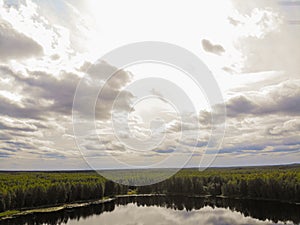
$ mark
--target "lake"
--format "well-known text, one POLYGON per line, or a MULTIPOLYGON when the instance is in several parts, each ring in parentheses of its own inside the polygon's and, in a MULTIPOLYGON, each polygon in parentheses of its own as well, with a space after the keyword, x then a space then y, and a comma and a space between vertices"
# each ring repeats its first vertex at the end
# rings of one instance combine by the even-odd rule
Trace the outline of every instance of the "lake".
POLYGON ((35 225, 39 224, 50 225, 62 224, 73 225, 155 225, 197 225, 201 224, 218 225, 224 225, 253 224, 258 225, 281 224, 300 224, 300 205, 269 201, 251 200, 239 200, 219 198, 202 198, 198 197, 168 196, 160 196, 136 197, 132 196, 119 198, 113 201, 100 204, 95 204, 83 207, 61 210, 61 211, 45 213, 36 213, 19 217, 12 219, 0 221, 0 224, 11 225, 35 225))

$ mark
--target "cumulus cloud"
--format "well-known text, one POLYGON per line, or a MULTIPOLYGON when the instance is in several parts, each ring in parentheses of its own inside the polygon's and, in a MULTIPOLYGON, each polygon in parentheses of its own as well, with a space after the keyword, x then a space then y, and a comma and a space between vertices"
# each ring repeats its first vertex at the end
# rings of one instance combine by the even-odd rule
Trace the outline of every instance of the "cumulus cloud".
MULTIPOLYGON (((54 113, 60 113, 66 115, 71 115, 71 114, 76 88, 80 79, 78 75, 62 71, 59 77, 55 77, 51 74, 41 71, 27 71, 27 75, 14 72, 10 68, 2 66, 0 72, 11 78, 20 89, 19 91, 22 96, 22 100, 17 103, 11 101, 7 98, 3 98, 0 102, 2 110, 1 110, 0 114, 11 116, 27 118, 37 118, 42 119, 54 113)), ((90 70, 86 74, 87 77, 84 82, 83 88, 85 94, 79 97, 83 106, 77 109, 84 114, 85 110, 90 110, 90 108, 84 107, 86 103, 96 103, 96 112, 99 112, 99 118, 109 118, 112 106, 117 96, 119 96, 119 109, 130 109, 130 100, 133 96, 128 92, 121 92, 120 89, 131 79, 131 75, 122 70, 119 71, 107 81, 103 80, 105 76, 116 69, 105 62, 101 62, 91 66, 90 70), (92 92, 99 92, 99 99, 89 99, 92 97, 88 94, 92 92)), ((90 107, 94 107, 94 105, 90 105, 90 107)))
POLYGON ((243 72, 252 72, 272 70, 279 70, 285 71, 291 73, 299 73, 299 68, 298 63, 300 59, 300 54, 297 47, 298 45, 298 35, 294 33, 288 31, 289 27, 282 27, 280 32, 273 32, 263 38, 259 39, 253 37, 249 37, 244 39, 240 42, 243 55, 248 55, 244 65, 243 72))
MULTIPOLYGON (((225 103, 227 108, 226 131, 219 156, 226 155, 231 155, 231 157, 248 157, 253 156, 258 158, 269 155, 271 159, 276 156, 284 158, 294 156, 296 160, 300 147, 298 138, 300 134, 299 120, 300 116, 299 112, 300 86, 299 80, 293 80, 291 81, 284 81, 276 85, 268 85, 258 90, 252 91, 236 92, 234 96, 229 98, 225 103)), ((202 130, 208 131, 212 128, 210 111, 200 111, 199 118, 202 130)), ((200 149, 207 144, 208 138, 204 139, 198 139, 197 145, 200 149)), ((213 106, 216 116, 218 116, 218 106, 213 106)))
MULTIPOLYGON (((86 63, 80 68, 84 61, 93 61, 81 52, 86 44, 98 50, 97 42, 85 43, 86 36, 92 34, 82 19, 84 15, 69 3, 61 1, 56 4, 42 2, 38 3, 19 1, 17 5, 3 3, 0 13, 3 20, 0 24, 0 58, 2 62, 0 68, 0 157, 10 159, 17 157, 40 159, 44 163, 43 158, 56 159, 60 162, 68 158, 74 167, 81 164, 70 159, 78 155, 72 124, 72 108, 78 82, 83 81, 79 97, 79 104, 73 110, 78 114, 83 128, 86 122, 96 117, 96 134, 89 131, 84 134, 86 139, 84 146, 89 157, 103 157, 105 150, 122 161, 124 153, 140 162, 139 155, 133 157, 132 150, 128 149, 115 137, 110 119, 113 111, 123 115, 136 109, 131 106, 136 97, 130 92, 122 89, 133 81, 133 74, 122 69, 106 81, 107 74, 114 72, 116 68, 104 62, 86 63), (99 144, 98 134, 102 138, 99 144), (91 113, 95 108, 95 114, 91 113), (58 5, 61 11, 57 10, 58 5)), ((227 155, 231 157, 270 156, 295 156, 299 150, 299 110, 300 100, 299 65, 300 57, 298 49, 299 32, 286 23, 281 8, 269 1, 241 2, 233 0, 234 14, 221 17, 227 19, 228 36, 220 37, 221 40, 211 39, 223 45, 213 43, 209 40, 203 38, 202 45, 204 51, 217 55, 221 55, 224 62, 221 66, 230 78, 223 80, 233 83, 240 72, 247 73, 251 72, 262 77, 260 82, 248 84, 230 90, 226 93, 227 117, 227 131, 220 155, 227 155), (280 74, 267 80, 265 71, 280 74), (231 40, 235 35, 237 39, 231 40)), ((196 145, 195 155, 201 156, 209 140, 212 127, 211 111, 205 110, 201 111, 199 117, 200 127, 194 122, 182 122, 176 117, 170 115, 169 109, 158 107, 163 101, 152 103, 151 107, 140 107, 139 112, 143 118, 131 118, 128 123, 129 129, 118 133, 126 140, 131 138, 129 131, 142 140, 149 138, 154 131, 161 136, 166 133, 166 142, 159 144, 154 150, 144 153, 148 158, 172 154, 178 143, 182 148, 182 152, 188 152, 196 145), (165 121, 165 127, 154 129, 147 121, 154 115, 165 121), (180 140, 180 131, 193 134, 199 130, 199 138, 190 138, 188 134, 184 139, 180 140)), ((162 100, 163 95, 155 90, 160 84, 155 84, 152 93, 162 100)), ((218 123, 218 106, 212 106, 215 111, 214 118, 218 123)), ((43 164, 36 161, 31 163, 42 168, 43 164)), ((244 74, 250 81, 253 74, 244 74)), ((0 165, 9 166, 8 160, 0 165)), ((212 57, 217 60, 221 57, 212 57)))
POLYGON ((222 45, 216 44, 212 44, 209 40, 205 39, 203 39, 202 42, 202 46, 205 51, 208 52, 218 55, 220 55, 225 52, 225 50, 222 45))
MULTIPOLYGON (((81 78, 78 75, 62 71, 60 76, 56 77, 51 74, 41 71, 15 71, 8 66, 2 66, 0 71, 5 79, 0 82, 0 86, 9 86, 16 87, 16 93, 22 97, 16 100, 8 98, 7 96, 0 96, 0 104, 1 108, 0 115, 0 132, 1 136, 0 147, 4 152, 1 157, 40 158, 38 157, 53 158, 75 157, 79 153, 75 145, 72 135, 72 111, 73 101, 77 85, 81 78), (11 82, 7 85, 5 78, 11 82)), ((104 62, 91 65, 91 69, 85 73, 84 90, 85 95, 79 96, 82 104, 77 110, 81 115, 85 116, 88 110, 86 102, 93 103, 90 107, 95 107, 98 98, 92 100, 89 91, 98 92, 102 89, 101 99, 96 105, 96 115, 98 120, 105 120, 110 117, 112 106, 116 96, 121 95, 119 101, 122 103, 117 110, 125 110, 129 108, 130 98, 133 98, 128 91, 123 96, 121 93, 122 86, 131 80, 131 75, 126 72, 121 70, 117 74, 107 81, 104 80, 105 74, 114 70, 115 68, 104 62)), ((98 139, 89 143, 90 145, 89 149, 105 150, 110 149, 117 151, 123 148, 109 137, 107 143, 99 148, 98 139)))
POLYGON ((81 81, 81 84, 77 90, 76 97, 77 103, 73 109, 80 113, 84 113, 86 109, 86 113, 95 107, 96 119, 110 119, 111 117, 112 110, 123 111, 127 111, 131 110, 131 101, 134 96, 129 92, 121 89, 132 80, 132 75, 124 70, 118 70, 114 67, 105 62, 101 61, 91 65, 86 65, 83 67, 87 68, 86 75, 81 81), (95 99, 91 98, 95 97, 95 99))
POLYGON ((256 92, 246 92, 242 95, 239 95, 228 100, 227 104, 227 114, 230 116, 237 116, 241 114, 267 115, 268 114, 279 114, 298 115, 300 110, 300 80, 294 80, 292 81, 285 81, 278 85, 273 85, 262 89, 256 92))
MULTIPOLYGON (((272 157, 276 155, 281 156, 283 161, 289 154, 296 156, 299 152, 300 147, 298 137, 300 135, 300 131, 297 122, 299 120, 299 116, 294 117, 291 122, 290 116, 283 116, 279 119, 277 115, 258 116, 252 115, 248 115, 243 117, 229 118, 227 120, 226 132, 219 155, 220 156, 225 155, 233 157, 239 157, 252 156, 258 158, 265 155, 270 156, 269 161, 272 161, 272 157)), ((200 141, 200 145, 206 143, 200 141)))
POLYGON ((288 13, 275 1, 249 1, 241 3, 241 2, 234 0, 233 2, 234 6, 238 13, 235 18, 229 18, 230 23, 237 25, 236 30, 243 34, 235 43, 235 47, 240 51, 243 57, 241 72, 246 73, 250 73, 262 71, 285 71, 296 76, 300 72, 298 64, 300 58, 299 41, 300 30, 292 26, 288 22, 288 13))
POLYGON ((42 46, 29 37, 28 37, 12 28, 11 24, 6 23, 0 19, 0 59, 3 60, 15 59, 26 58, 34 56, 38 56, 42 55, 43 51, 43 50, 42 46))
POLYGON ((274 125, 268 128, 268 133, 271 135, 281 135, 285 134, 286 135, 291 134, 294 132, 300 132, 300 122, 299 118, 296 118, 285 121, 285 122, 274 125))

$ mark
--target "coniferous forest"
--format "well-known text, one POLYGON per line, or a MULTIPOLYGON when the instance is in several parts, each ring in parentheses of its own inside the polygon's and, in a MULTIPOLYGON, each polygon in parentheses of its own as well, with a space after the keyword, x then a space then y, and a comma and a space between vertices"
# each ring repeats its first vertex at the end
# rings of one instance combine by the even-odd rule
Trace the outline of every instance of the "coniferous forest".
MULTIPOLYGON (((205 171, 201 172, 196 169, 183 169, 172 177, 162 182, 153 185, 137 187, 121 185, 105 179, 95 172, 90 171, 54 172, 0 172, 0 212, 11 210, 18 210, 26 208, 33 208, 45 206, 50 206, 104 198, 113 196, 126 194, 131 190, 138 194, 157 194, 176 195, 203 196, 207 195, 214 196, 223 196, 233 198, 260 199, 266 199, 290 202, 300 202, 300 165, 294 165, 292 166, 247 167, 241 168, 212 168, 205 171)), ((126 179, 135 179, 133 176, 126 179)))

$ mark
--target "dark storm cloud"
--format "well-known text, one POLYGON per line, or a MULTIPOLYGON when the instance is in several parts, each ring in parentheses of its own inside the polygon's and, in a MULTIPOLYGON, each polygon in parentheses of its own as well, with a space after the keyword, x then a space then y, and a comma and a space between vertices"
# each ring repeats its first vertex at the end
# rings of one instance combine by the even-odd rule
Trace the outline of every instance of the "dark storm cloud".
POLYGON ((203 39, 202 42, 202 46, 205 51, 208 52, 215 54, 220 55, 225 52, 225 48, 224 50, 223 46, 216 44, 216 45, 211 43, 209 40, 203 39))
POLYGON ((37 42, 21 33, 20 33, 15 30, 8 24, 4 22, 3 22, 0 17, 0 59, 3 60, 15 59, 26 58, 34 56, 42 55, 43 51, 43 49, 37 42))

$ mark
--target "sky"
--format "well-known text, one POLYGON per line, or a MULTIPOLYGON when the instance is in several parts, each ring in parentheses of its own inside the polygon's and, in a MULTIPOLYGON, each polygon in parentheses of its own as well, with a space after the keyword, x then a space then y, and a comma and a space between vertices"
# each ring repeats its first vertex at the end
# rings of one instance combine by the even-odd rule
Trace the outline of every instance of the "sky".
POLYGON ((213 1, 181 1, 177 0, 153 1, 132 0, 128 1, 66 0, 0 0, 0 170, 35 170, 150 167, 192 167, 199 166, 202 158, 213 150, 206 146, 212 138, 212 131, 217 127, 226 127, 224 135, 218 136, 216 142, 222 143, 218 148, 218 154, 213 156, 212 166, 233 166, 299 163, 300 159, 300 21, 300 1, 235 0, 213 1), (212 120, 211 111, 216 118, 222 114, 221 102, 211 105, 204 90, 207 84, 197 85, 187 74, 173 66, 152 62, 137 63, 120 69, 107 81, 105 74, 116 70, 115 65, 98 59, 120 46, 143 41, 158 41, 180 46, 197 56, 206 66, 222 94, 226 110, 226 121, 212 120))

